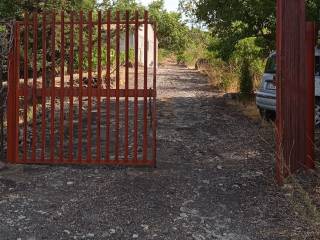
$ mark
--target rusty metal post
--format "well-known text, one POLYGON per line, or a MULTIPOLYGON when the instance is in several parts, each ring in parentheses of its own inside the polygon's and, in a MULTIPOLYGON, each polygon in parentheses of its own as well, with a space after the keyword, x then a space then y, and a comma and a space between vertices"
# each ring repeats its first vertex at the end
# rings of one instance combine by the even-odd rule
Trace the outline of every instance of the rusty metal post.
POLYGON ((277 143, 276 144, 276 175, 278 183, 282 183, 283 179, 300 168, 303 167, 307 153, 306 142, 306 134, 307 130, 306 126, 307 104, 307 95, 308 93, 305 79, 306 75, 305 54, 305 32, 306 28, 305 19, 305 0, 299 0, 294 1, 290 0, 277 0, 277 93, 277 109, 276 132, 277 143))
POLYGON ((314 141, 315 134, 314 136, 315 116, 315 94, 314 96, 315 90, 315 57, 316 35, 316 24, 309 21, 306 25, 306 74, 307 96, 307 119, 306 123, 307 133, 307 153, 305 161, 305 167, 311 169, 315 168, 315 159, 314 152, 315 154, 314 141))
POLYGON ((157 24, 155 23, 153 27, 154 27, 154 38, 153 36, 154 44, 154 49, 153 69, 153 104, 152 115, 153 143, 153 155, 152 159, 154 167, 156 167, 157 151, 157 94, 156 96, 157 90, 156 82, 157 76, 157 67, 158 63, 157 58, 158 60, 157 53, 158 44, 157 41, 157 24))
POLYGON ((7 160, 12 163, 14 163, 16 159, 16 145, 15 147, 16 139, 16 131, 17 127, 16 124, 16 120, 15 122, 17 112, 15 111, 17 102, 16 90, 17 86, 16 75, 15 52, 17 43, 16 40, 16 27, 17 23, 15 23, 13 33, 14 31, 14 43, 9 53, 8 62, 8 90, 7 123, 7 160))

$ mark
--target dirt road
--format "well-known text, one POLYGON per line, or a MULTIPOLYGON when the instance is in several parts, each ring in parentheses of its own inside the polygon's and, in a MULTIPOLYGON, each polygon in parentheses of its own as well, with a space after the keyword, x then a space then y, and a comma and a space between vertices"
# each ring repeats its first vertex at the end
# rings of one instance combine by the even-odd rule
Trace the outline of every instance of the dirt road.
MULTIPOLYGON (((302 185, 288 184, 280 188, 274 183, 273 134, 272 126, 248 118, 237 108, 228 104, 221 94, 209 85, 206 78, 195 71, 176 66, 166 66, 159 69, 158 86, 158 113, 159 117, 158 140, 158 165, 156 169, 76 166, 10 166, 7 170, 0 172, 0 239, 138 239, 169 239, 194 240, 213 239, 225 240, 290 239, 319 239, 318 231, 319 217, 311 199, 305 194, 302 185)), ((309 189, 316 189, 317 181, 313 181, 313 186, 309 189)))

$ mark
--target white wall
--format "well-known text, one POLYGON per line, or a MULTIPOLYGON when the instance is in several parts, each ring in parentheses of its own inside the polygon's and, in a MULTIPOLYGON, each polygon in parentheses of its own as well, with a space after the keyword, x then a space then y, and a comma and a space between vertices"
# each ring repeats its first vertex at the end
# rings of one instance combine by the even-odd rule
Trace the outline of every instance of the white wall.
MULTIPOLYGON (((151 67, 154 65, 154 32, 153 28, 151 24, 148 24, 148 56, 147 58, 148 66, 151 67)), ((138 42, 138 54, 139 64, 144 65, 144 25, 143 25, 139 28, 138 37, 139 35, 138 42)), ((129 42, 130 48, 134 48, 135 39, 134 32, 131 32, 129 42)), ((121 51, 125 51, 125 36, 124 33, 121 37, 120 45, 120 49, 121 51)), ((156 60, 158 63, 158 42, 156 38, 156 48, 157 60, 156 60)))

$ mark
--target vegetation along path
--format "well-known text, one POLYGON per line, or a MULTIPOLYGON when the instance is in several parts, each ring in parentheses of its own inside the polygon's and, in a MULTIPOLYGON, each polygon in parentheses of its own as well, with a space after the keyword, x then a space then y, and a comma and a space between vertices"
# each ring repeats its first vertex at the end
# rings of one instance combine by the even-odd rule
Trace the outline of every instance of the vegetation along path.
MULTIPOLYGON (((303 185, 293 182, 282 187, 277 187, 274 181, 273 133, 272 126, 247 117, 234 105, 228 103, 221 93, 210 86, 206 77, 196 71, 174 65, 160 67, 158 81, 158 113, 159 117, 158 140, 158 165, 156 169, 82 166, 12 166, 0 173, 0 239, 134 239, 193 239, 197 240, 210 239, 232 240, 283 239, 319 239, 318 230, 319 217, 311 201, 318 195, 309 196, 303 185)), ((318 185, 318 180, 308 181, 318 185)))

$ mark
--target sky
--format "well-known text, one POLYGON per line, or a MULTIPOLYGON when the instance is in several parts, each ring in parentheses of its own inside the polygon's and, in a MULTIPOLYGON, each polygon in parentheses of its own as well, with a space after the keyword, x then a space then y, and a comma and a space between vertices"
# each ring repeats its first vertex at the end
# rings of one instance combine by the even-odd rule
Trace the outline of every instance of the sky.
MULTIPOLYGON (((178 8, 179 0, 165 0, 165 8, 169 11, 176 11, 178 8)), ((151 0, 139 0, 142 4, 146 6, 153 1, 151 0)))

